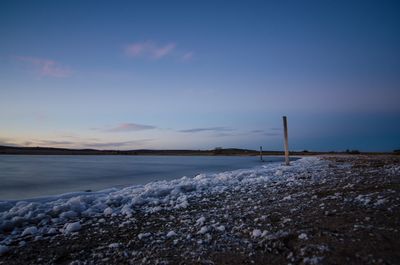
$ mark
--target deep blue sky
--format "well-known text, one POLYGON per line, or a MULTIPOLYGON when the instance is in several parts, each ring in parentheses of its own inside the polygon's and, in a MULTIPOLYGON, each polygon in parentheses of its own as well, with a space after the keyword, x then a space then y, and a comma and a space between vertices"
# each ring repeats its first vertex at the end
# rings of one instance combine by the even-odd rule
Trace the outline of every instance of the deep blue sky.
POLYGON ((360 149, 366 151, 389 151, 400 148, 400 15, 399 1, 108 1, 5 1, 0 1, 0 144, 10 144, 36 146, 108 148, 119 149, 154 148, 189 148, 240 147, 256 149, 261 145, 266 149, 282 149, 281 115, 288 115, 291 149, 326 150, 360 149))

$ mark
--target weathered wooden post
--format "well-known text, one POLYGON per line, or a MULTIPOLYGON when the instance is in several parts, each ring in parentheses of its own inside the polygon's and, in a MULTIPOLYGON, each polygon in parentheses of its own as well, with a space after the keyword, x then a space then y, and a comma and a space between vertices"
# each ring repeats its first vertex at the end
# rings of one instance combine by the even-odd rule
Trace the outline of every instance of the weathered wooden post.
POLYGON ((288 137, 288 132, 287 121, 287 117, 285 116, 283 116, 284 135, 284 139, 285 157, 285 163, 286 165, 290 165, 289 156, 288 137))
POLYGON ((260 146, 260 161, 262 162, 263 161, 262 152, 262 146, 260 146))

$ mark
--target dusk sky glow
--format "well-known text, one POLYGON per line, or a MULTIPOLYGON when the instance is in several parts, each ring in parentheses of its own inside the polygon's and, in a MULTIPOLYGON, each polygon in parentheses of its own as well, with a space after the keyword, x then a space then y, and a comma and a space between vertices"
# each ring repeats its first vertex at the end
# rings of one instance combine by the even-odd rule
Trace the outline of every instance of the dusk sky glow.
POLYGON ((18 1, 0 1, 0 145, 41 146, 76 148, 121 149, 206 149, 218 146, 257 149, 261 144, 265 150, 283 150, 282 115, 288 116, 290 150, 338 151, 348 149, 367 151, 391 151, 400 147, 400 2, 396 1, 18 1))

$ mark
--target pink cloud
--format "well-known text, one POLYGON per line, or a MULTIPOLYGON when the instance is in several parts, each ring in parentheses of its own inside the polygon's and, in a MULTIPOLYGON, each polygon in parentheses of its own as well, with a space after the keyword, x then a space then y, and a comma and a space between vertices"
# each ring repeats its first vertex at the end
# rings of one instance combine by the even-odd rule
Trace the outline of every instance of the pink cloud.
POLYGON ((36 71, 38 71, 40 76, 62 77, 66 77, 70 76, 71 72, 72 71, 68 68, 59 64, 59 63, 53 60, 40 58, 32 57, 20 56, 15 57, 19 60, 19 61, 24 62, 34 67, 36 71))
POLYGON ((159 47, 155 49, 152 51, 154 59, 155 58, 161 58, 171 53, 175 47, 176 45, 172 43, 171 43, 161 47, 159 47))
POLYGON ((129 56, 135 57, 141 55, 147 47, 150 44, 146 43, 133 43, 135 44, 128 45, 125 50, 125 53, 129 56))
POLYGON ((185 52, 187 53, 183 54, 182 58, 181 56, 182 61, 189 61, 193 59, 193 52, 185 52))
POLYGON ((125 54, 130 57, 148 57, 154 59, 160 59, 170 54, 175 50, 176 44, 174 43, 170 43, 163 45, 159 45, 151 41, 146 41, 144 42, 139 42, 130 44, 125 47, 125 54))

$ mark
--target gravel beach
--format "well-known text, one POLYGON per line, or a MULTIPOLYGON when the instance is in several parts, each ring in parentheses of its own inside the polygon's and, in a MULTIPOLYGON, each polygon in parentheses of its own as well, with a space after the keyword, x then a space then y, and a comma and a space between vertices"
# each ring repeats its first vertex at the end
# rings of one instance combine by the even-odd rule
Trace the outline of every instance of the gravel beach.
POLYGON ((0 264, 210 264, 400 264, 400 156, 383 155, 379 156, 322 156, 310 158, 309 167, 303 167, 296 171, 290 171, 290 167, 281 166, 274 172, 275 178, 257 178, 257 172, 251 176, 258 181, 246 181, 246 173, 235 176, 241 180, 234 185, 228 185, 217 190, 203 189, 199 191, 186 190, 184 201, 174 202, 173 207, 165 201, 152 205, 146 203, 134 207, 130 215, 114 214, 112 202, 101 216, 87 217, 80 215, 72 218, 68 225, 62 224, 52 233, 40 234, 35 233, 36 226, 24 228, 20 235, 12 236, 13 230, 4 226, 0 237, 3 241, 0 246, 0 264))

